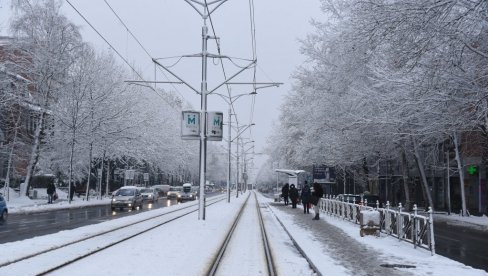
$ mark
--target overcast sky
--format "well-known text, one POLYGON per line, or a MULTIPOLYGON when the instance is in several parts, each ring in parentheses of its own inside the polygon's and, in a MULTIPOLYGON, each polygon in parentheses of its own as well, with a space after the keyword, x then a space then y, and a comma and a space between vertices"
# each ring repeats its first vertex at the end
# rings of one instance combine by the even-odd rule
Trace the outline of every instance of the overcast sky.
MULTIPOLYGON (((252 122, 256 124, 252 130, 252 139, 256 141, 256 152, 261 152, 271 131, 273 123, 278 121, 279 107, 285 94, 289 92, 292 82, 290 75, 305 59, 299 52, 300 45, 298 41, 314 30, 310 23, 311 17, 323 21, 319 0, 259 0, 254 2, 258 67, 256 73, 256 82, 284 82, 280 88, 270 88, 259 90, 256 99, 252 122)), ((201 38, 202 18, 185 0, 137 0, 106 0, 153 58, 159 58, 201 53, 202 42, 201 38)), ((104 37, 136 68, 142 71, 147 80, 154 80, 154 65, 149 57, 131 36, 103 0, 69 0, 104 37)), ((220 39, 222 55, 247 59, 252 59, 250 12, 249 0, 228 0, 211 15, 216 35, 220 39)), ((201 79, 201 58, 187 58, 170 68, 183 79, 199 90, 201 79)), ((109 47, 85 22, 65 0, 62 8, 68 18, 81 27, 84 40, 90 42, 98 49, 109 51, 109 47)), ((246 96, 240 98, 235 102, 239 124, 249 124, 251 119, 251 97, 246 96)), ((222 67, 218 61, 209 60, 208 87, 212 89, 223 81, 222 67)), ((208 111, 224 111, 224 121, 227 121, 228 105, 217 96, 208 96, 208 111)), ((10 14, 10 1, 0 0, 0 30, 5 36, 8 26, 7 20, 10 14)), ((183 85, 175 85, 176 89, 196 109, 200 109, 200 97, 183 85)), ((252 92, 252 87, 245 85, 235 85, 231 87, 233 95, 252 92)), ((227 61, 224 65, 227 76, 233 75, 240 69, 227 61)), ((239 76, 235 81, 252 82, 252 70, 239 76)), ((217 54, 215 41, 209 39, 209 52, 217 54)), ((175 63, 178 59, 170 59, 162 61, 166 66, 175 63)), ((167 80, 159 70, 156 75, 157 80, 167 80)), ((264 157, 255 160, 255 165, 259 167, 264 157)), ((226 88, 220 88, 217 93, 227 94, 226 88)), ((173 86, 161 84, 161 87, 174 90, 173 86)), ((246 61, 235 61, 240 66, 247 65, 246 61)), ((206 22, 212 34, 210 21, 206 22)), ((225 136, 227 131, 224 126, 225 136)))

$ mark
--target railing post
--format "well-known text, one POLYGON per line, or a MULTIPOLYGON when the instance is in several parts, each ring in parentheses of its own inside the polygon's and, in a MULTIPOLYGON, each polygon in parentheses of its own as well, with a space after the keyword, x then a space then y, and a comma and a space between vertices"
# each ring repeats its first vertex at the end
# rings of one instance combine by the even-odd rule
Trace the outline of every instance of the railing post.
POLYGON ((376 209, 379 209, 379 200, 377 200, 376 203, 376 209))
POLYGON ((403 237, 403 218, 401 213, 402 211, 402 205, 403 204, 399 203, 397 217, 397 232, 399 240, 401 240, 403 237))
POLYGON ((429 212, 429 240, 431 253, 432 257, 435 253, 435 242, 433 224, 433 212, 432 207, 429 207, 428 214, 429 212))
POLYGON ((391 234, 391 225, 390 208, 390 204, 388 200, 386 204, 385 217, 385 229, 387 233, 387 234, 391 234))
POLYGON ((353 223, 356 223, 357 221, 357 209, 359 206, 355 204, 353 206, 353 213, 352 215, 353 223))
POLYGON ((412 237, 414 244, 414 248, 418 247, 417 246, 417 212, 417 206, 418 205, 414 204, 413 209, 414 212, 412 224, 412 237))

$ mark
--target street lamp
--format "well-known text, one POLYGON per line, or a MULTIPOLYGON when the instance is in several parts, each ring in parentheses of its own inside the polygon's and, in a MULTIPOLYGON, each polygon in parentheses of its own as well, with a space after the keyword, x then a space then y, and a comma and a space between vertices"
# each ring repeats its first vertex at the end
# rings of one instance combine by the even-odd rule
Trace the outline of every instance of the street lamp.
MULTIPOLYGON (((227 185, 227 198, 228 204, 230 201, 230 193, 231 171, 231 144, 233 140, 231 139, 232 119, 231 120, 232 112, 232 106, 235 101, 241 97, 247 95, 256 94, 255 92, 251 92, 253 93, 234 95, 236 96, 226 96, 222 94, 218 93, 212 93, 219 96, 229 105, 228 112, 229 116, 228 123, 228 164, 227 185)), ((234 139, 236 139, 240 134, 238 133, 234 139)), ((236 185, 236 191, 237 189, 237 183, 236 185)), ((238 182, 238 178, 236 181, 238 182)))
POLYGON ((243 171, 242 176, 244 184, 244 187, 241 188, 241 191, 246 191, 247 189, 247 178, 248 180, 247 173, 247 164, 246 155, 250 150, 254 150, 255 146, 254 145, 248 148, 249 149, 244 149, 245 145, 250 144, 248 143, 253 143, 256 141, 252 140, 247 142, 242 142, 242 147, 241 152, 243 160, 243 171))
MULTIPOLYGON (((231 144, 233 140, 231 139, 232 121, 231 117, 232 115, 232 106, 234 102, 242 96, 258 94, 255 91, 250 93, 245 94, 241 94, 233 96, 228 96, 218 93, 215 92, 211 94, 220 96, 228 105, 229 106, 228 111, 229 116, 228 123, 228 162, 227 183, 227 198, 228 204, 230 201, 230 193, 231 171, 231 144)), ((240 134, 238 133, 234 139, 236 139, 240 134)), ((253 125, 255 124, 250 124, 253 125)))
POLYGON ((239 140, 240 135, 242 135, 246 129, 250 127, 255 125, 254 123, 247 125, 245 125, 238 126, 234 129, 236 129, 237 133, 236 137, 230 141, 235 141, 233 140, 238 139, 236 145, 236 189, 236 198, 238 197, 239 175, 239 140))

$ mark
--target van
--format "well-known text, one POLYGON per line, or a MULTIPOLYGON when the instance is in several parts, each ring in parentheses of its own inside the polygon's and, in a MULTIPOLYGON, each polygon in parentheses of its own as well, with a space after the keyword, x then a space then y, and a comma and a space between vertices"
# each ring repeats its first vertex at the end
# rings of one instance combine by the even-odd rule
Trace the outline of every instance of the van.
POLYGON ((167 194, 170 189, 170 185, 154 185, 150 187, 154 189, 158 192, 158 193, 160 197, 167 196, 167 194))

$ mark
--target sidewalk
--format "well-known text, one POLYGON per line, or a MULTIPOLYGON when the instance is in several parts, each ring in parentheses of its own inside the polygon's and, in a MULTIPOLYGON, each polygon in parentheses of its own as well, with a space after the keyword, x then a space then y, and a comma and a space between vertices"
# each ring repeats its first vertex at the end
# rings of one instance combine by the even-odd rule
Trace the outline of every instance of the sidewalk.
MULTIPOLYGON (((9 214, 28 213, 40 212, 52 210, 79 208, 87 206, 106 205, 110 204, 110 198, 97 199, 92 197, 86 202, 83 197, 74 196, 72 202, 68 203, 67 193, 57 189, 58 199, 51 204, 47 204, 47 196, 46 189, 37 189, 37 199, 31 199, 27 197, 19 197, 17 193, 11 188, 9 199, 7 203, 9 214)), ((0 190, 3 194, 3 189, 0 190)))
POLYGON ((342 275, 346 274, 353 275, 488 275, 485 271, 472 268, 463 264, 439 255, 431 256, 430 252, 420 248, 414 249, 412 244, 399 241, 393 237, 383 234, 379 237, 371 236, 359 237, 359 226, 336 217, 332 217, 322 213, 319 221, 313 221, 313 211, 309 214, 303 214, 303 208, 292 209, 290 205, 286 206, 282 203, 269 202, 271 209, 286 226, 294 238, 324 275, 342 275), (410 266, 410 268, 403 267, 410 266))
MULTIPOLYGON (((271 244, 272 253, 278 268, 278 275, 312 275, 308 265, 295 248, 278 221, 283 223, 307 256, 311 259, 322 275, 462 275, 488 275, 485 271, 475 269, 438 255, 432 257, 426 249, 414 249, 412 244, 400 242, 392 237, 382 235, 378 238, 373 236, 360 237, 358 225, 322 214, 319 221, 312 221, 313 214, 304 215, 301 208, 293 209, 280 203, 273 203, 271 199, 257 195, 271 244), (414 268, 392 268, 380 266, 383 264, 399 264, 416 266, 414 268)), ((229 204, 224 200, 206 208, 206 220, 198 220, 197 212, 183 217, 172 223, 165 224, 133 239, 107 249, 58 273, 58 275, 106 275, 110 274, 131 275, 135 273, 147 275, 202 275, 209 261, 221 243, 247 195, 246 193, 238 198, 233 198, 229 204)), ((2 244, 3 249, 10 254, 0 257, 0 263, 15 257, 27 255, 84 237, 114 229, 138 221, 136 229, 123 229, 119 232, 114 232, 89 242, 80 248, 70 250, 68 255, 58 255, 48 258, 48 262, 57 262, 83 255, 86 249, 100 248, 101 244, 129 236, 139 227, 146 228, 141 220, 157 215, 171 212, 171 216, 177 217, 176 211, 199 202, 188 202, 86 226, 21 241, 2 244)), ((259 257, 262 252, 261 237, 251 231, 255 226, 256 216, 241 225, 246 228, 239 232, 243 235, 229 251, 236 250, 238 259, 251 260, 254 265, 261 261, 259 257), (256 251, 242 250, 254 247, 256 251)), ((18 265, 0 268, 0 275, 27 275, 39 273, 41 265, 47 265, 44 259, 37 264, 30 262, 18 265)), ((228 268, 224 275, 250 275, 251 267, 237 266, 228 268)), ((148 220, 145 224, 159 224, 160 220, 148 220)), ((251 210, 256 210, 252 200, 247 207, 251 210)))

